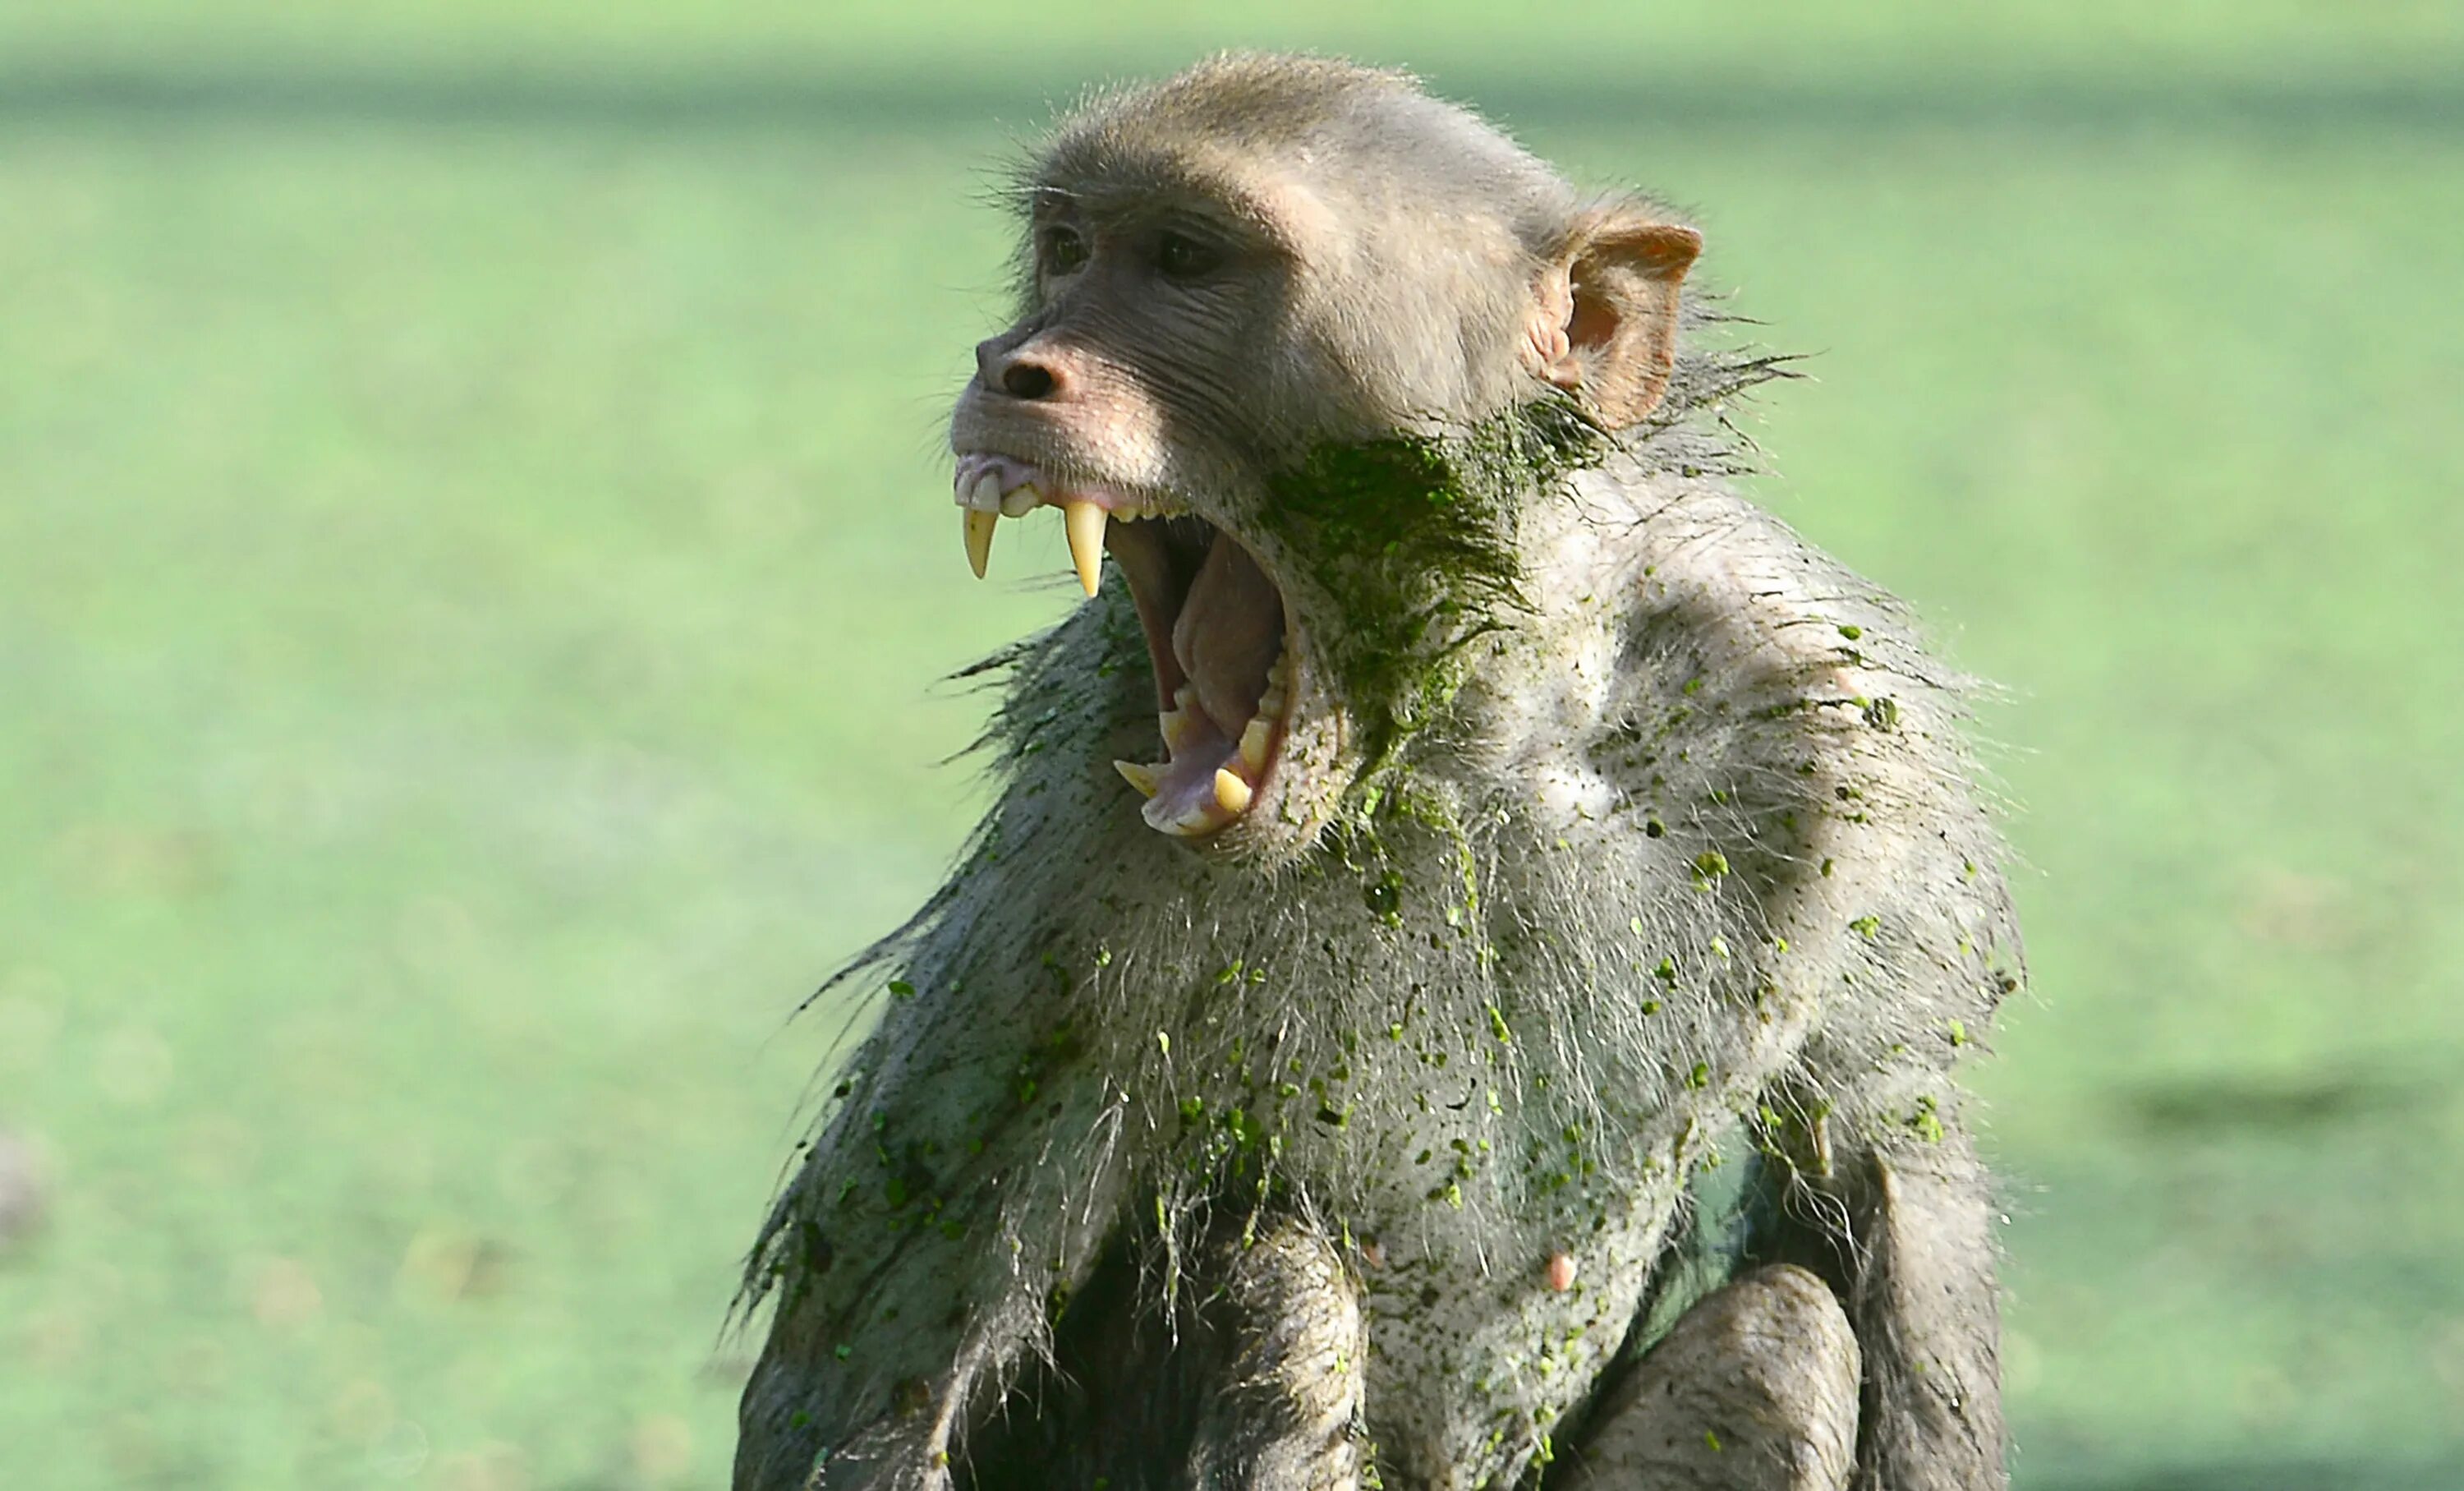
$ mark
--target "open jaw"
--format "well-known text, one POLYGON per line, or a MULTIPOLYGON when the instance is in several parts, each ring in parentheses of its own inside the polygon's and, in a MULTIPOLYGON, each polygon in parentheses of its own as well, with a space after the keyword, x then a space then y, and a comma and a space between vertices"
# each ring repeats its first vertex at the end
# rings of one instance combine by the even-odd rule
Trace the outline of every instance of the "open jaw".
POLYGON ((1123 778, 1147 798, 1141 813, 1153 828, 1180 837, 1212 835, 1245 814, 1276 769, 1298 687, 1288 617, 1282 593, 1242 544, 1172 499, 1126 492, 1090 481, 1056 476, 1032 463, 994 453, 960 454, 954 481, 971 568, 982 578, 999 520, 1023 518, 1042 505, 1060 508, 1074 567, 1087 595, 1098 593, 1102 553, 1109 550, 1130 585, 1156 682, 1163 760, 1113 763, 1123 778))

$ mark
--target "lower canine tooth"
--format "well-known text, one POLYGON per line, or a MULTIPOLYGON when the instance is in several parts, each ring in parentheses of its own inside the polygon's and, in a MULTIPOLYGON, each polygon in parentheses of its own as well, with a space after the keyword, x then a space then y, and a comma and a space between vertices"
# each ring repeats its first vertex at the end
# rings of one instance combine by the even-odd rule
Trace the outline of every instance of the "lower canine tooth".
POLYGON ((1195 726, 1185 707, 1177 707, 1158 715, 1159 731, 1167 746, 1177 752, 1189 743, 1190 733, 1195 726))
POLYGON ((962 510, 963 533, 967 559, 976 577, 981 580, 985 576, 995 529, 1000 520, 1000 513, 969 507, 962 510))
POLYGON ((1105 535, 1108 519, 1105 509, 1093 501, 1080 500, 1062 501, 1067 545, 1085 594, 1091 597, 1098 593, 1105 535))
POLYGON ((1113 766, 1120 775, 1144 797, 1153 798, 1159 789, 1159 775, 1155 767, 1125 760, 1114 760, 1113 766))
POLYGON ((1237 814, 1246 811, 1254 790, 1248 782, 1227 767, 1218 768, 1213 784, 1216 802, 1228 813, 1237 814))

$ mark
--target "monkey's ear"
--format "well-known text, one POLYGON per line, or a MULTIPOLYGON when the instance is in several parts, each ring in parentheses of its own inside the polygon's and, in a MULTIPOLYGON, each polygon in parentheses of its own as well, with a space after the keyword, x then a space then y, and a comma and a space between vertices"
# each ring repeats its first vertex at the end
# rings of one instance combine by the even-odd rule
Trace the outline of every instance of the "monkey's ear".
POLYGON ((1694 229, 1614 209, 1589 214, 1577 223, 1564 249, 1543 276, 1533 328, 1533 369, 1547 381, 1580 394, 1612 429, 1642 420, 1661 401, 1674 367, 1682 280, 1702 248, 1702 235, 1694 229))

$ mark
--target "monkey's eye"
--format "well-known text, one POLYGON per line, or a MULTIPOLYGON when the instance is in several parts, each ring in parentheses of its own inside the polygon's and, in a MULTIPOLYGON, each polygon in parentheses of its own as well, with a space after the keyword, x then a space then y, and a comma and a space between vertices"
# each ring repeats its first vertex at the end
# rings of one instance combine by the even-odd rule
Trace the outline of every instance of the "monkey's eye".
POLYGON ((1157 238, 1155 254, 1155 266, 1168 278, 1188 278, 1203 275, 1218 267, 1221 256, 1217 249, 1198 239, 1177 232, 1165 231, 1157 238))
POLYGON ((1065 276, 1075 272, 1085 264, 1088 255, 1085 240, 1075 230, 1064 227, 1045 229, 1040 247, 1040 256, 1045 273, 1065 276))

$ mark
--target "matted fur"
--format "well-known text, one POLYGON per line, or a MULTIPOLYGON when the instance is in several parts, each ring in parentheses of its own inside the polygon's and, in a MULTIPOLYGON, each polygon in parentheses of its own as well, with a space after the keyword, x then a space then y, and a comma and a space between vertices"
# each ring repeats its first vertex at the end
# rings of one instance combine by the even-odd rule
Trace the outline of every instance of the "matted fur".
MULTIPOLYGON (((1727 486, 1741 462, 1722 408, 1775 364, 1688 344, 1660 412, 1496 503, 1487 541, 1512 560, 1511 591, 1463 608, 1431 645, 1457 673, 1304 851, 1268 866, 1199 855, 1144 826, 1109 762, 1151 750, 1155 703, 1138 626, 1121 584, 985 666, 1007 679, 984 746, 1001 790, 954 872, 915 916, 830 984, 881 1009, 750 1260, 747 1298, 776 1301, 770 1342, 746 1395, 738 1484, 938 1486, 966 1472, 968 1436, 1047 1351, 1056 1321, 1107 1255, 1140 1259, 1146 1310, 1166 1311, 1205 1237, 1241 1225, 1301 1226, 1342 1254, 1366 1324, 1359 1449, 1390 1485, 1506 1485, 1546 1464, 1635 1330, 1704 1165, 1758 1163, 1770 1179, 1771 1256, 1821 1253, 1867 1341, 1866 1483, 1964 1485, 2001 1451, 1991 1389, 1991 1244, 1947 1070, 2018 976, 2017 938, 1959 734, 1962 682, 1929 658, 1904 611, 1727 486), (1962 1468, 1903 1444, 1943 1415, 1974 1448, 1962 1468), (1947 1303, 1915 1296, 1898 1271, 1937 1265, 1954 1278, 1947 1303)), ((1493 427, 1420 432, 1469 473, 1493 427)), ((1286 588, 1317 626, 1334 601, 1286 588)), ((1114 1465, 1116 1486, 1172 1469, 1114 1465)))

